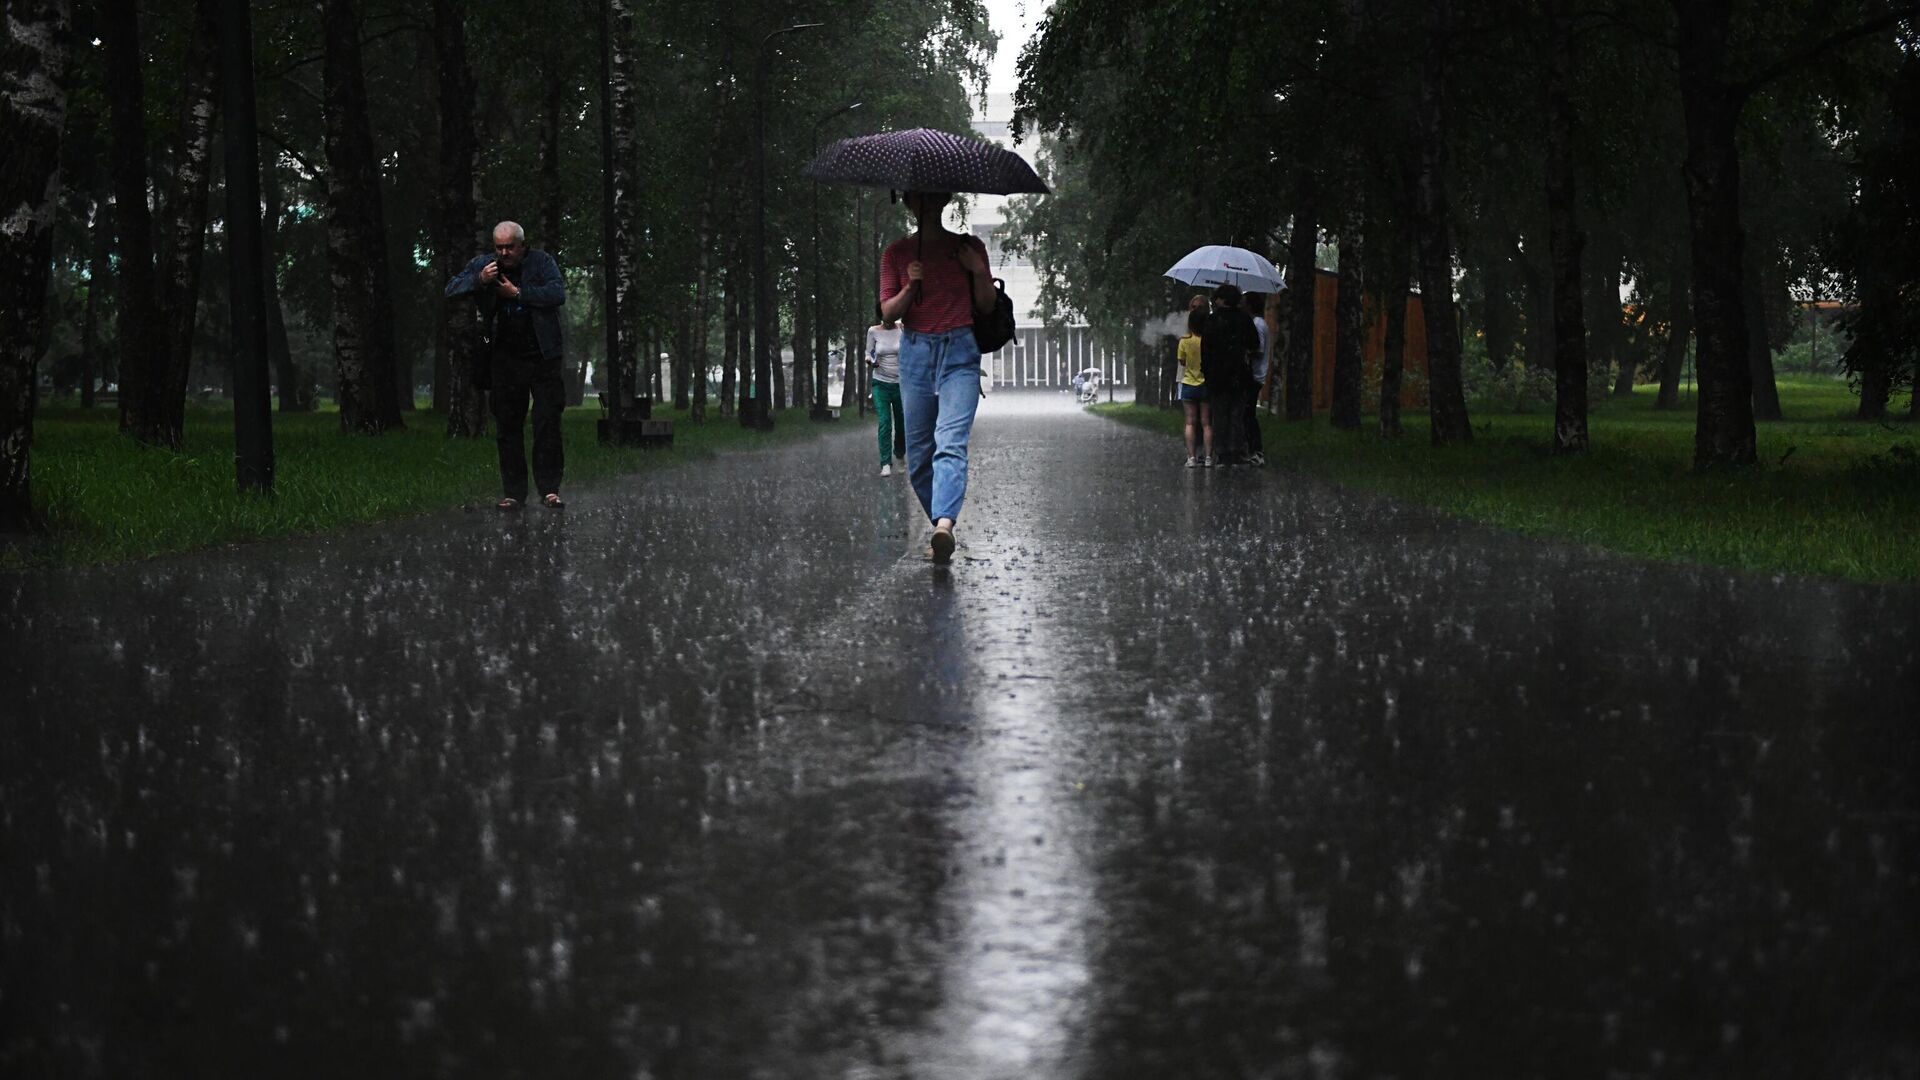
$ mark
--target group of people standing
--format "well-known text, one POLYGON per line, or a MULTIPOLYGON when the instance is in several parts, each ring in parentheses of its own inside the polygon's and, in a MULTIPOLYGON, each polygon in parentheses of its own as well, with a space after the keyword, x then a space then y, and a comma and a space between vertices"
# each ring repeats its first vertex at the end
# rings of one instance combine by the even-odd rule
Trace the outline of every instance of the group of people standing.
POLYGON ((1196 294, 1189 303, 1187 331, 1175 347, 1179 371, 1178 396, 1185 410, 1186 468, 1266 464, 1256 411, 1259 393, 1267 378, 1268 330, 1264 315, 1264 295, 1242 293, 1238 287, 1225 283, 1212 290, 1210 311, 1207 296, 1196 294))

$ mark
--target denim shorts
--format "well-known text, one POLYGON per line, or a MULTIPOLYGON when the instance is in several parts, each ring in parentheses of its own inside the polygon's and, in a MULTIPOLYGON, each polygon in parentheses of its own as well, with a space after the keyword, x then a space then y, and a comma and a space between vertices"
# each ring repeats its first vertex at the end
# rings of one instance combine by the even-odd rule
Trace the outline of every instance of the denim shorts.
POLYGON ((1209 400, 1208 386, 1203 385, 1190 385, 1182 383, 1179 389, 1179 400, 1183 402, 1205 402, 1209 400))

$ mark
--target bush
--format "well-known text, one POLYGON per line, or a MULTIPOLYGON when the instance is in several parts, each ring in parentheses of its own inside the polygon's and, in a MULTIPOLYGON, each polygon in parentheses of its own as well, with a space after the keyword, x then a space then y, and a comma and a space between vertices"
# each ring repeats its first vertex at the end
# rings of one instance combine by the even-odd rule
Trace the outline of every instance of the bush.
MULTIPOLYGON (((1539 368, 1518 362, 1510 363, 1504 371, 1496 373, 1481 341, 1471 340, 1463 348, 1462 373, 1464 390, 1470 412, 1526 413, 1540 411, 1551 412, 1555 404, 1556 376, 1551 369, 1539 368)), ((1609 399, 1616 374, 1611 365, 1589 365, 1587 384, 1588 413, 1599 412, 1609 399)))

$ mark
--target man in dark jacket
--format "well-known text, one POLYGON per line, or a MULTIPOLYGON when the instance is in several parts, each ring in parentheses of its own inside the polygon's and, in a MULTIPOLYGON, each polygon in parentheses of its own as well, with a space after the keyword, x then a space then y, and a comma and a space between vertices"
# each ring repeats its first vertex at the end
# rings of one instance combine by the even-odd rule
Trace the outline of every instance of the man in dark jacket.
POLYGON ((1214 311, 1208 320, 1202 338, 1202 369, 1209 396, 1210 411, 1213 418, 1215 459, 1220 465, 1246 464, 1245 395, 1251 380, 1250 358, 1258 348, 1258 334, 1250 317, 1240 308, 1241 292, 1235 285, 1223 284, 1215 288, 1213 294, 1214 311))
POLYGON ((527 248, 523 227, 505 220, 492 230, 493 252, 473 259, 445 288, 447 298, 472 295, 487 327, 488 351, 483 361, 496 428, 503 495, 498 508, 516 511, 524 502, 529 488, 523 430, 531 402, 533 432, 532 467, 544 507, 562 507, 559 491, 564 465, 560 418, 565 405, 559 309, 565 299, 564 284, 555 260, 544 251, 527 248))

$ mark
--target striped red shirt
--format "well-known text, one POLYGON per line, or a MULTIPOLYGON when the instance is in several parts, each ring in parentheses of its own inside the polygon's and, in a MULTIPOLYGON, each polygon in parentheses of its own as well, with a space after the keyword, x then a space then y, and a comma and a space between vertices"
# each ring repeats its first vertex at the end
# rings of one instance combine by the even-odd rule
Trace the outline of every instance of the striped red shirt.
MULTIPOLYGON (((957 259, 957 250, 935 254, 931 247, 923 259, 915 235, 909 235, 887 245, 880 260, 880 294, 883 300, 893 297, 907 285, 907 266, 919 257, 924 264, 920 299, 910 306, 901 321, 906 328, 918 333, 933 334, 972 325, 974 315, 968 275, 957 259)), ((986 252, 984 245, 977 237, 966 236, 961 240, 977 249, 984 260, 986 252)))

